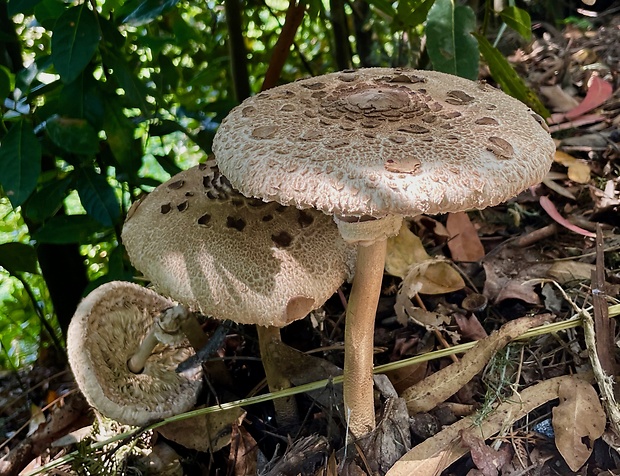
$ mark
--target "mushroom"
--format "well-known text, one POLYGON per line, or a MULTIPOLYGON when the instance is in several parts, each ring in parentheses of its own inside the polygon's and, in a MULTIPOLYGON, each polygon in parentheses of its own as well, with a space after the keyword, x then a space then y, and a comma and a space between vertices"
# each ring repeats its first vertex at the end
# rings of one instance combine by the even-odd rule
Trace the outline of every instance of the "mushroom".
POLYGON ((403 217, 478 209, 498 204, 543 179, 551 164, 554 145, 541 118, 521 103, 489 85, 438 72, 382 68, 343 71, 302 80, 268 90, 244 101, 225 118, 215 136, 213 148, 218 165, 234 186, 244 195, 304 209, 312 207, 334 216, 345 241, 358 244, 356 270, 347 313, 345 333, 345 407, 350 413, 350 429, 355 436, 360 436, 375 427, 372 385, 372 353, 374 322, 386 250, 386 238, 397 234, 403 217))
POLYGON ((195 405, 198 394, 202 387, 202 372, 199 367, 180 374, 175 372, 177 365, 195 353, 186 339, 177 335, 175 330, 162 328, 159 332, 159 338, 167 341, 166 345, 154 345, 155 352, 148 352, 147 358, 137 362, 139 372, 130 371, 128 363, 152 328, 158 326, 158 316, 162 318, 159 322, 172 324, 179 313, 173 302, 144 287, 126 282, 115 281, 101 285, 81 301, 70 323, 67 336, 67 343, 69 362, 78 385, 88 402, 102 414, 123 424, 139 426, 189 410, 195 405))
POLYGON ((306 315, 323 304, 347 278, 355 249, 345 244, 332 220, 327 216, 315 210, 304 211, 245 197, 232 188, 227 179, 221 175, 213 160, 179 173, 161 185, 131 208, 122 231, 122 239, 133 265, 147 277, 157 291, 207 315, 244 324, 257 324, 261 352, 269 386, 272 391, 289 385, 280 376, 268 350, 271 341, 279 339, 279 328, 306 315))

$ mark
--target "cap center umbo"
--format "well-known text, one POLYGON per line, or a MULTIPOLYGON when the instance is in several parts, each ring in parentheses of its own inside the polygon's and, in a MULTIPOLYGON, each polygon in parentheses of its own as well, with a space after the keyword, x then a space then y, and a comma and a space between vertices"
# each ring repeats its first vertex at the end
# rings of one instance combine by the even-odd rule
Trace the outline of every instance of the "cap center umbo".
POLYGON ((410 102, 410 98, 408 94, 401 90, 387 88, 373 89, 367 89, 350 95, 345 99, 350 105, 354 106, 362 111, 384 111, 392 109, 400 109, 408 106, 410 102))

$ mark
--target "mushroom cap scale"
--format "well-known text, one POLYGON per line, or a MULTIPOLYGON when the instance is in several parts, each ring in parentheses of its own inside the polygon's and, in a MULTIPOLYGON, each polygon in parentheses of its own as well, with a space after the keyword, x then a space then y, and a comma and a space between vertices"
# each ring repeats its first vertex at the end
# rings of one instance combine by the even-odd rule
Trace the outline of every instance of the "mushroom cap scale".
POLYGON ((281 327, 322 305, 348 276, 350 263, 353 259, 354 249, 345 244, 331 218, 314 210, 301 210, 245 197, 233 189, 227 179, 220 174, 214 162, 210 161, 180 173, 158 187, 131 209, 123 229, 122 238, 133 265, 145 275, 159 292, 213 317, 232 320, 239 323, 281 327))
POLYGON ((326 213, 346 217, 382 217, 393 214, 410 216, 479 209, 498 204, 543 179, 550 166, 555 147, 541 118, 519 101, 488 85, 439 72, 381 68, 371 68, 339 72, 302 80, 268 90, 244 101, 224 119, 215 137, 213 148, 220 169, 243 194, 302 208, 316 208, 326 213))
POLYGON ((93 291, 81 301, 69 326, 67 340, 69 362, 78 385, 88 402, 102 414, 121 423, 139 426, 189 410, 195 405, 198 394, 202 386, 202 372, 198 369, 189 373, 179 374, 175 372, 177 365, 192 355, 194 351, 187 342, 178 345, 166 346, 159 344, 148 359, 142 372, 137 375, 128 369, 127 363, 153 325, 158 313, 176 304, 146 288, 132 283, 116 281, 104 284, 93 291))

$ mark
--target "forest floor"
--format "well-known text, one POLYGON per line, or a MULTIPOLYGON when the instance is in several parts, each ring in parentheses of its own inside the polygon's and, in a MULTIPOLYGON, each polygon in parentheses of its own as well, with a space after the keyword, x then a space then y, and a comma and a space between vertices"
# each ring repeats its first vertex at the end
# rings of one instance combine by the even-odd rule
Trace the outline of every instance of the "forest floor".
MULTIPOLYGON (((560 31, 548 25, 538 25, 534 41, 509 58, 553 114, 548 124, 558 147, 554 164, 545 181, 505 204, 478 212, 431 218, 423 216, 408 221, 411 232, 391 241, 375 333, 375 363, 386 377, 376 378, 379 426, 371 436, 355 442, 346 439, 346 419, 341 413, 341 387, 336 378, 294 398, 300 417, 281 424, 271 399, 255 398, 238 407, 213 412, 113 440, 130 428, 94 418, 66 368, 38 365, 26 372, 0 376, 0 474, 132 474, 331 475, 342 474, 437 475, 589 475, 620 474, 620 409, 615 403, 613 382, 604 375, 618 375, 618 339, 613 317, 620 315, 620 16, 595 19, 591 30, 570 25, 560 31), (432 352, 447 346, 452 351, 432 352)), ((286 363, 281 370, 297 386, 339 375, 343 362, 343 321, 348 285, 319 312, 282 330, 283 344, 275 353, 286 363)), ((266 394, 255 329, 238 325, 230 330, 220 350, 234 381, 237 398, 266 394)), ((205 393, 202 404, 214 405, 213 392, 221 394, 216 381, 205 393)), ((212 332, 219 323, 205 319, 204 330, 212 332)))

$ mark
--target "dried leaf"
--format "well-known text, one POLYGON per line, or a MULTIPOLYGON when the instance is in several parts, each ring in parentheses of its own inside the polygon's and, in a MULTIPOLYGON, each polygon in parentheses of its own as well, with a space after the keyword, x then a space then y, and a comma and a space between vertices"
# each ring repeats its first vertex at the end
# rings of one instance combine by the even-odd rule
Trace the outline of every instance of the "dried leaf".
POLYGON ((613 86, 608 82, 598 76, 593 75, 589 82, 589 88, 583 101, 577 106, 569 111, 565 114, 566 118, 570 120, 577 118, 601 105, 611 97, 613 93, 613 86))
MULTIPOLYGON (((406 326, 410 320, 431 332, 437 330, 441 331, 449 336, 454 344, 460 342, 460 335, 453 331, 449 330, 445 324, 449 324, 449 318, 443 314, 427 311, 416 306, 411 302, 410 298, 415 292, 415 288, 409 288, 404 281, 403 284, 399 290, 394 307, 398 321, 401 325, 406 326)), ((421 287, 420 283, 416 284, 421 287)))
POLYGON ((470 340, 480 340, 489 336, 478 319, 476 315, 472 314, 467 316, 460 313, 454 313, 453 316, 462 336, 470 340))
POLYGON ((419 383, 402 392, 401 397, 406 400, 408 409, 411 414, 428 411, 454 394, 483 369, 486 364, 494 354, 512 340, 518 337, 533 327, 541 324, 548 316, 541 315, 533 317, 526 317, 510 321, 488 337, 478 342, 475 347, 468 351, 459 362, 452 364, 429 376, 419 383))
POLYGON ((394 463, 400 459, 411 445, 411 441, 409 425, 409 416, 403 399, 396 397, 391 397, 386 399, 381 412, 381 416, 377 427, 371 432, 362 437, 357 443, 373 474, 385 474, 394 463))
MULTIPOLYGON (((576 200, 575 195, 564 187, 556 182, 555 182, 550 178, 551 172, 544 178, 542 183, 550 189, 560 195, 571 200, 576 200)), ((566 175, 562 174, 563 175, 562 179, 568 178, 566 175)))
POLYGON ((604 432, 606 423, 606 417, 595 390, 589 383, 577 380, 573 382, 564 382, 560 384, 558 394, 561 403, 552 410, 556 445, 559 451, 572 471, 578 471, 588 459, 592 452, 594 443, 604 432))
POLYGON ((40 426, 46 423, 46 418, 41 408, 34 404, 31 404, 30 409, 31 417, 29 421, 28 428, 27 436, 31 436, 40 426))
POLYGON ((187 448, 205 452, 217 451, 230 444, 233 425, 238 421, 243 419, 245 412, 242 408, 229 408, 217 412, 200 415, 184 420, 169 423, 157 429, 164 437, 181 445, 187 448))
POLYGON ((485 251, 477 232, 470 220, 468 215, 464 211, 459 213, 452 213, 448 214, 446 226, 450 236, 448 243, 448 247, 451 253, 452 259, 459 262, 475 262, 481 260, 485 255, 485 251))
POLYGON ((426 374, 428 362, 422 362, 417 364, 404 367, 387 372, 386 374, 392 383, 397 392, 401 392, 422 380, 426 374))
POLYGON ((584 184, 589 182, 590 178, 590 167, 585 163, 562 151, 556 150, 554 157, 554 161, 568 168, 568 178, 575 182, 584 184))
POLYGON ((241 422, 233 423, 229 459, 229 469, 228 474, 234 474, 234 476, 255 476, 258 472, 258 446, 256 441, 242 425, 241 422))
POLYGON ((562 216, 557 210, 555 206, 551 200, 546 196, 542 196, 538 199, 541 206, 547 213, 551 218, 559 224, 572 231, 581 235, 594 238, 596 235, 593 233, 575 225, 571 223, 562 216))
POLYGON ((540 91, 547 99, 551 107, 554 111, 565 112, 575 108, 579 103, 573 96, 564 90, 558 85, 551 86, 541 86, 540 91))
POLYGON ((551 400, 558 398, 558 392, 560 384, 566 382, 570 385, 580 379, 592 378, 591 376, 573 375, 552 378, 530 387, 502 403, 478 425, 474 422, 477 416, 467 417, 451 425, 432 437, 427 439, 412 449, 403 457, 387 472, 386 476, 435 476, 463 455, 467 454, 468 450, 457 443, 460 432, 467 429, 482 439, 490 438, 502 429, 508 427, 533 410, 551 400))
POLYGON ((410 231, 404 223, 398 235, 388 239, 388 249, 386 259, 385 270, 389 274, 403 278, 402 288, 409 298, 418 292, 425 294, 441 294, 455 291, 463 288, 465 284, 459 273, 446 262, 439 258, 432 259, 426 252, 420 239, 410 231))
POLYGON ((477 468, 480 470, 480 474, 484 476, 497 476, 499 471, 505 464, 509 462, 511 458, 510 447, 505 444, 500 450, 496 450, 485 444, 484 440, 470 431, 461 431, 461 444, 470 449, 472 459, 477 468))
POLYGON ((394 237, 389 238, 387 244, 387 251, 385 267, 385 271, 391 275, 405 278, 411 266, 424 261, 430 259, 430 255, 427 254, 420 239, 413 233, 412 233, 404 222, 398 235, 394 237))
POLYGON ((587 263, 575 261, 558 261, 551 266, 547 272, 547 275, 556 281, 560 284, 564 284, 573 281, 590 280, 592 271, 596 269, 595 265, 587 263))

